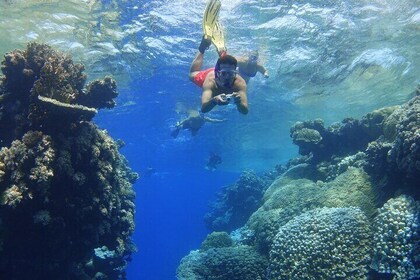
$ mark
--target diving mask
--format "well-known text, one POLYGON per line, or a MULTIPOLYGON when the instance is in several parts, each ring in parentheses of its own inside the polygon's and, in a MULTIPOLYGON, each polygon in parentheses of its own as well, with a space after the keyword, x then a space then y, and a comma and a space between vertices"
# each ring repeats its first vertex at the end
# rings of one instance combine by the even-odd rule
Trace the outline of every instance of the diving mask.
POLYGON ((249 61, 252 62, 256 63, 258 60, 258 56, 252 55, 250 56, 249 57, 249 61))
POLYGON ((236 70, 226 69, 219 69, 221 70, 217 70, 217 74, 218 74, 217 76, 224 79, 233 78, 236 76, 237 72, 236 70))

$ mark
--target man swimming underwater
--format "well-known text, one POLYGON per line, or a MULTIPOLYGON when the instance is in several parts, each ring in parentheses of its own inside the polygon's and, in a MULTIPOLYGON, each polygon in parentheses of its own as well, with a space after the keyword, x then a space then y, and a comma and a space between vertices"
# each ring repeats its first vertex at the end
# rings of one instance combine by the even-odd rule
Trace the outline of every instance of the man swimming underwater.
POLYGON ((201 70, 203 65, 204 51, 210 46, 211 42, 203 37, 202 43, 200 45, 199 51, 192 63, 189 75, 190 80, 202 88, 201 111, 204 113, 211 111, 216 105, 227 105, 231 101, 227 98, 230 96, 233 98, 239 112, 246 115, 248 112, 247 88, 245 80, 237 74, 236 68, 237 66, 237 60, 232 56, 226 54, 222 54, 217 61, 216 66, 205 70, 201 70))
POLYGON ((226 121, 225 119, 216 119, 204 116, 205 115, 196 111, 192 111, 189 116, 185 119, 176 123, 175 128, 171 133, 171 136, 175 138, 178 136, 179 132, 183 129, 188 130, 191 132, 192 136, 195 136, 198 132, 205 122, 216 123, 220 123, 226 121))
POLYGON ((218 20, 218 16, 221 4, 219 0, 210 0, 205 10, 203 20, 203 37, 197 53, 191 65, 189 75, 190 80, 202 88, 201 107, 201 111, 204 113, 211 111, 217 105, 226 105, 230 103, 231 98, 236 105, 239 112, 246 115, 248 111, 247 89, 245 80, 237 74, 236 68, 237 66, 237 60, 232 56, 226 54, 226 50, 223 32, 223 29, 218 20), (219 55, 219 58, 214 68, 202 70, 205 49, 206 51, 213 42, 219 55))

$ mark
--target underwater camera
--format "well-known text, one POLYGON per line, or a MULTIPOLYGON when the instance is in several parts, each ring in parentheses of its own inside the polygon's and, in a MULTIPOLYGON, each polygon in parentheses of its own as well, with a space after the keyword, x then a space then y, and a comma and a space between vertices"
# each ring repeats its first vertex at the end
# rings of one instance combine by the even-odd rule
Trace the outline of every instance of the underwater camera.
POLYGON ((231 103, 235 103, 234 99, 235 101, 235 99, 233 95, 234 94, 227 94, 226 93, 225 98, 224 100, 230 103, 231 101, 231 103))

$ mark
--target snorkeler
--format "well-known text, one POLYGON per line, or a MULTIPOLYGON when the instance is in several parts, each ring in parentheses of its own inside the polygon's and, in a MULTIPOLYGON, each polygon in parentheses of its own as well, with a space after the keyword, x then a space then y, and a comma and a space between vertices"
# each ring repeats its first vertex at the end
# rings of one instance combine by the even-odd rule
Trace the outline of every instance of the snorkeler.
POLYGON ((183 120, 176 123, 175 129, 171 132, 171 136, 175 138, 177 137, 181 129, 191 130, 190 131, 193 137, 194 136, 198 133, 199 129, 203 126, 205 122, 218 123, 220 123, 226 121, 225 119, 219 120, 221 119, 215 119, 207 117, 200 113, 196 111, 195 111, 191 113, 189 117, 183 120))
POLYGON ((239 112, 246 115, 248 112, 248 105, 245 80, 237 74, 236 68, 237 66, 237 60, 232 56, 226 54, 226 49, 222 29, 217 19, 220 6, 220 0, 210 0, 205 11, 203 22, 203 28, 204 34, 198 51, 191 65, 189 76, 190 80, 203 89, 202 91, 201 110, 204 113, 208 112, 213 109, 216 105, 228 105, 231 97, 236 105, 239 112), (214 68, 202 70, 204 56, 204 52, 209 48, 212 43, 215 45, 219 55, 220 56, 214 68))
POLYGON ((215 171, 217 169, 217 165, 221 164, 222 163, 222 159, 219 155, 215 153, 211 153, 209 157, 208 161, 205 168, 208 170, 215 171))
POLYGON ((251 78, 256 76, 257 72, 259 72, 264 75, 265 78, 268 78, 269 76, 268 70, 259 62, 259 55, 257 50, 250 52, 249 57, 239 58, 237 60, 238 67, 237 68, 240 76, 248 83, 250 79, 251 78))

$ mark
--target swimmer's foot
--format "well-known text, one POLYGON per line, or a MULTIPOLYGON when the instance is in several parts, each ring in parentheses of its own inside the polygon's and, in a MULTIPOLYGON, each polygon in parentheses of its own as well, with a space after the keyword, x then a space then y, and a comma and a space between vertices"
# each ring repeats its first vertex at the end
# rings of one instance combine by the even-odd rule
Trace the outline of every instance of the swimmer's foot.
POLYGON ((211 38, 209 38, 205 36, 203 36, 199 47, 198 50, 199 48, 200 53, 204 54, 205 50, 206 50, 210 47, 211 43, 212 43, 211 38))

